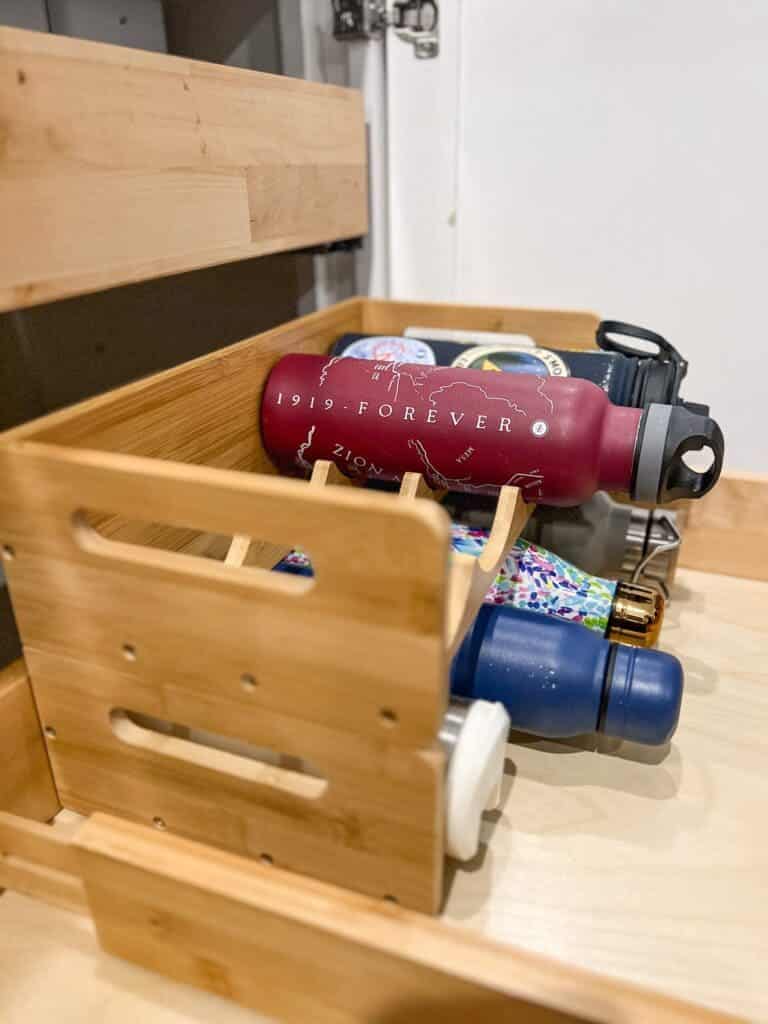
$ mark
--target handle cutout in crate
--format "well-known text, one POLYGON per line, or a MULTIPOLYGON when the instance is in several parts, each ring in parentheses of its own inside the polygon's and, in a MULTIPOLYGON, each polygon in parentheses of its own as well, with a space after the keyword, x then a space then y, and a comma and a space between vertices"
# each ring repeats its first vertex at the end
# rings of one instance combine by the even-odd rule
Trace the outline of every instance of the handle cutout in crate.
MULTIPOLYGON (((258 565, 264 568, 272 568, 291 552, 292 547, 280 546, 257 541, 244 534, 238 534, 233 537, 225 558, 226 564, 239 566, 245 564, 258 565)), ((331 484, 341 486, 358 486, 357 482, 341 473, 336 464, 326 460, 318 460, 314 463, 309 483, 311 487, 320 488, 331 484)))
POLYGON ((200 730, 122 708, 113 708, 110 713, 110 722, 113 733, 122 742, 131 746, 192 765, 232 776, 243 781, 266 785, 305 799, 318 799, 326 792, 328 781, 314 766, 303 760, 240 740, 207 731, 200 730))
MULTIPOLYGON (((444 630, 445 550, 450 525, 443 513, 425 503, 409 508, 376 491, 356 486, 316 486, 301 480, 97 452, 63 452, 37 443, 28 450, 31 474, 56 482, 56 493, 49 512, 61 523, 56 529, 63 557, 76 559, 74 547, 92 560, 97 559, 130 569, 134 580, 178 579, 198 582, 203 591, 275 596, 277 607, 288 611, 295 598, 306 599, 313 613, 343 614, 356 623, 375 622, 377 631, 401 630, 418 646, 417 635, 427 634, 440 644, 444 630), (123 537, 100 536, 81 510, 105 516, 205 531, 225 538, 228 551, 233 536, 268 538, 289 550, 297 544, 311 553, 316 573, 315 581, 281 579, 280 574, 239 571, 238 565, 127 543, 123 537), (367 595, 365 578, 373 574, 386 582, 375 595, 367 595), (366 547, 366 562, 349 554, 366 547), (378 544, 367 544, 372 535, 378 544)), ((255 568, 267 568, 280 560, 280 549, 255 568)), ((427 654, 420 672, 435 681, 427 654)), ((244 563, 248 568, 253 555, 251 544, 244 563)))
MULTIPOLYGON (((119 527, 114 526, 117 516, 80 508, 73 516, 73 524, 76 538, 80 546, 88 552, 109 556, 133 553, 156 563, 158 557, 170 560, 167 564, 185 568, 224 566, 227 572, 243 570, 257 570, 251 576, 271 586, 274 577, 259 571, 271 568, 296 545, 264 539, 255 539, 236 534, 233 538, 202 531, 193 527, 181 527, 165 523, 119 518, 119 527)), ((293 580, 288 584, 301 594, 314 585, 313 580, 293 580)))

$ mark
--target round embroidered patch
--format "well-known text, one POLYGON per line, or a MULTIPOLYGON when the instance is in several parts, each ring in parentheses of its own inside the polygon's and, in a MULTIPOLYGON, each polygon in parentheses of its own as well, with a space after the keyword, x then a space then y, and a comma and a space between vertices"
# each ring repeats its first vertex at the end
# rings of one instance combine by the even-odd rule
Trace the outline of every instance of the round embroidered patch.
POLYGON ((384 362, 399 362, 411 364, 436 365, 435 355, 431 347, 426 343, 417 339, 393 336, 373 336, 359 339, 346 348, 342 354, 345 357, 374 360, 384 362))

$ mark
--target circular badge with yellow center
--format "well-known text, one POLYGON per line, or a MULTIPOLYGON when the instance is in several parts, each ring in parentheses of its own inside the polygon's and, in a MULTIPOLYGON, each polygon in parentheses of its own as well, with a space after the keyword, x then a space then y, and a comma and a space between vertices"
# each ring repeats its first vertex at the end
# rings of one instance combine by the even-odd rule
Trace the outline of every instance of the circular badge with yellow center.
POLYGON ((451 364, 455 367, 502 372, 523 373, 541 376, 568 377, 570 374, 567 366, 560 356, 550 350, 521 346, 479 346, 466 349, 451 364))

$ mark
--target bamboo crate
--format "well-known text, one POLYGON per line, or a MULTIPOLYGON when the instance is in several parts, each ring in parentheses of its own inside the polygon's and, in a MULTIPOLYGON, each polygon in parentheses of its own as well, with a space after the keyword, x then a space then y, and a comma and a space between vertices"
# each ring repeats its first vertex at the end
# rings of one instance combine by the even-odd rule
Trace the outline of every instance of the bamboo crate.
MULTIPOLYGON (((316 1019, 334 1019, 328 991, 263 993, 250 953, 230 962, 231 942, 246 926, 260 932, 267 914, 270 955, 257 951, 265 970, 290 973, 298 932, 318 926, 313 913, 286 913, 284 945, 272 928, 277 906, 318 900, 325 912, 321 948, 301 949, 302 964, 345 956, 342 976, 357 974, 362 950, 348 952, 353 935, 335 922, 350 913, 384 959, 394 956, 404 999, 420 999, 446 967, 442 954, 455 957, 440 990, 491 1006, 500 1019, 528 1019, 510 994, 591 1019, 645 1018, 645 996, 601 977, 598 1000, 590 996, 596 981, 521 957, 522 989, 506 982, 513 954, 390 907, 386 899, 432 914, 443 904, 442 757, 435 740, 446 701, 448 656, 526 514, 512 488, 500 497, 489 564, 450 555, 448 518, 432 499, 419 496, 419 477, 407 477, 400 496, 360 491, 320 462, 310 482, 276 477, 259 442, 257 411, 260 389, 270 366, 286 351, 324 352, 343 331, 400 331, 409 320, 528 332, 547 344, 586 343, 595 324, 592 315, 401 304, 355 299, 5 434, 0 451, 5 488, 0 504, 0 524, 9 580, 58 796, 64 808, 95 816, 73 840, 6 816, 1 830, 5 884, 92 912, 104 948, 290 1019, 306 1019, 308 997, 316 1019), (270 749, 281 756, 270 765, 193 743, 187 730, 203 730, 270 749), (296 542, 310 550, 317 568, 317 586, 265 570, 296 542), (189 904, 210 942, 176 921, 174 907, 189 904), (414 962, 405 937, 413 929, 435 954, 414 962), (174 723, 168 736, 143 728, 141 715, 174 723), (327 781, 294 770, 299 759, 309 760, 327 781), (543 969, 553 987, 527 988, 543 969), (221 933, 209 930, 211 919, 227 919, 221 933), (201 948, 216 968, 199 968, 201 948), (480 973, 457 968, 468 956, 480 973)), ((692 514, 682 560, 699 558, 697 538, 739 485, 729 480, 692 514)), ((371 1019, 388 986, 350 998, 344 1019, 371 1019)), ((648 995, 655 1012, 673 1019, 701 1019, 701 1012, 648 995)))
MULTIPOLYGON (((687 630, 677 647, 695 677, 695 652, 712 663, 728 701, 701 702, 679 741, 687 772, 717 759, 725 790, 705 805, 716 824, 703 823, 710 874, 686 844, 673 855, 669 885, 654 881, 659 859, 606 867, 597 849, 616 845, 612 826, 636 830, 642 850, 699 804, 695 793, 655 814, 632 803, 638 793, 658 799, 669 773, 627 750, 610 757, 570 744, 535 743, 523 737, 510 750, 520 774, 476 865, 443 870, 443 756, 436 737, 448 697, 448 660, 530 510, 512 487, 501 493, 487 554, 481 561, 451 554, 449 520, 415 473, 406 476, 399 496, 363 491, 320 462, 308 482, 277 477, 257 431, 260 395, 269 369, 286 352, 323 353, 344 332, 400 333, 409 323, 526 333, 544 346, 589 347, 599 318, 585 313, 351 300, 11 431, 0 438, 0 541, 26 659, 0 676, 0 731, 14 770, 0 778, 0 885, 92 917, 103 950, 279 1018, 294 1021, 692 1021, 733 1019, 695 1003, 754 1014, 760 986, 710 991, 699 961, 694 978, 656 977, 672 959, 652 952, 663 930, 699 931, 714 947, 723 927, 722 894, 703 918, 700 886, 668 921, 663 909, 697 873, 715 891, 725 871, 729 898, 744 908, 739 924, 749 945, 761 935, 759 851, 736 874, 732 859, 748 856, 722 825, 746 819, 758 830, 766 793, 756 728, 767 716, 757 690, 765 590, 759 583, 688 572, 676 599, 687 630), (591 922, 556 884, 571 866, 575 888, 596 902, 613 875, 638 888, 640 904, 625 904, 603 939, 618 955, 599 956, 599 928, 585 956, 578 937, 591 922), (594 843, 574 837, 571 853, 548 853, 570 818, 527 786, 542 772, 567 807, 575 763, 598 792, 594 843), (298 543, 310 553, 318 575, 311 581, 267 572, 284 551, 298 543), (529 926, 552 900, 551 935, 576 929, 572 941, 537 936, 529 926), (542 875, 514 843, 539 828, 542 875), (88 817, 73 830, 43 825, 60 807, 88 817), (513 881, 494 878, 493 859, 520 868, 513 881), (517 920, 498 942, 494 907, 517 920), (705 608, 686 607, 687 585, 698 586, 705 608)), ((357 233, 366 225, 361 105, 349 92, 67 40, 0 30, 0 108, 15 144, 0 154, 0 208, 18 256, 0 264, 0 298, 7 309, 162 273, 357 233), (124 148, 95 120, 73 114, 98 87, 119 124, 138 109, 124 148), (170 221, 146 239, 123 214, 135 193, 141 218, 170 221), (329 177, 334 166, 356 183, 342 214, 329 177), (121 211, 111 240, 100 229, 100 220, 115 201, 121 211), (188 218, 191 185, 211 220, 188 218), (49 247, 40 226, 40 197, 56 236, 49 247), (76 260, 61 233, 79 230, 76 260), (280 140, 266 158, 258 139, 280 140)), ((732 478, 689 512, 681 565, 766 579, 765 484, 732 478), (712 537, 730 548, 727 565, 713 555, 712 537)))

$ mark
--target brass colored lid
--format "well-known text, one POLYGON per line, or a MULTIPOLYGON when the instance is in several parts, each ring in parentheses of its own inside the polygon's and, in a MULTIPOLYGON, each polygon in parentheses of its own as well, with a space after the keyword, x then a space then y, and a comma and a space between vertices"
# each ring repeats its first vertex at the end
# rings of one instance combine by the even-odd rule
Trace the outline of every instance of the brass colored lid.
POLYGON ((606 634, 608 640, 645 648, 653 646, 657 643, 664 615, 664 599, 661 593, 647 586, 621 581, 617 585, 613 601, 612 611, 606 634))

